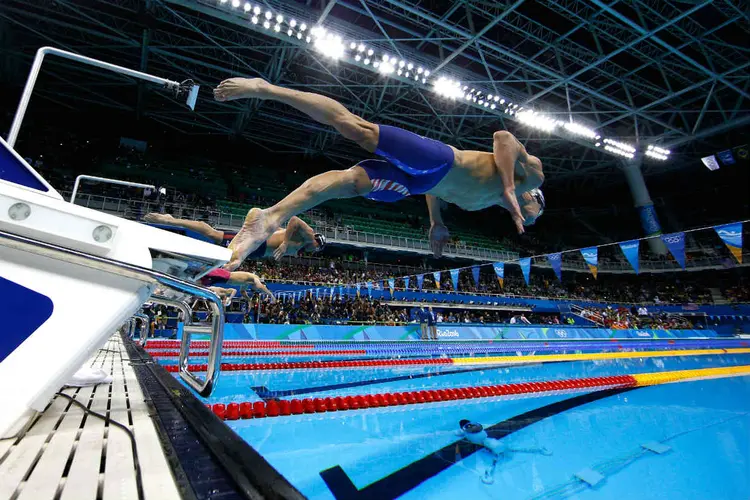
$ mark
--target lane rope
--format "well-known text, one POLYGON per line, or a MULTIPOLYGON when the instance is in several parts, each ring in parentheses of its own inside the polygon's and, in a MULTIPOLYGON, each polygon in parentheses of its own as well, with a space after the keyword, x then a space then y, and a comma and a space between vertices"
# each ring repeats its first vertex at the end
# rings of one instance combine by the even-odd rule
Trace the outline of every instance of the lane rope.
POLYGON ((705 379, 744 376, 750 375, 750 365, 687 370, 605 377, 594 377, 548 381, 542 381, 484 386, 360 395, 353 396, 264 401, 205 404, 221 420, 234 420, 344 411, 383 407, 433 403, 466 399, 474 399, 533 394, 581 392, 591 392, 617 388, 641 387, 705 379))

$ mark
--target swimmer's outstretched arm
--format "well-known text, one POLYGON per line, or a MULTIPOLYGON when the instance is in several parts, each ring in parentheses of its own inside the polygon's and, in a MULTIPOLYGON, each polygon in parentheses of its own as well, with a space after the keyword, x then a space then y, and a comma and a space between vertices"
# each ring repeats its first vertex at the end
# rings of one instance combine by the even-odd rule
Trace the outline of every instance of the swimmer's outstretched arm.
POLYGON ((275 260, 279 260, 285 256, 290 244, 295 243, 300 244, 300 248, 305 248, 314 242, 314 232, 310 226, 297 216, 292 216, 285 229, 284 240, 274 252, 273 256, 275 260))
POLYGON ((493 134, 493 154, 497 170, 500 176, 503 186, 503 198, 517 228, 518 234, 524 234, 524 229, 523 225, 524 219, 516 195, 515 176, 516 162, 521 154, 525 154, 525 150, 512 134, 506 131, 498 131, 493 134))
POLYGON ((224 232, 215 229, 207 223, 200 221, 189 220, 176 218, 168 214, 150 213, 144 216, 143 220, 147 222, 157 223, 185 228, 189 229, 210 239, 216 243, 222 243, 224 238, 224 232))
POLYGON ((229 306, 231 303, 231 301, 237 293, 237 289, 230 289, 219 287, 207 287, 219 296, 223 302, 225 306, 229 306))
POLYGON ((441 200, 434 196, 430 195, 425 195, 431 224, 429 235, 431 249, 435 257, 442 257, 443 250, 449 239, 449 233, 447 228, 443 222, 440 207, 441 200))
POLYGON ((249 287, 255 290, 257 290, 270 296, 272 302, 275 302, 275 298, 272 292, 267 288, 256 274, 247 272, 231 272, 228 283, 240 285, 242 287, 249 287))

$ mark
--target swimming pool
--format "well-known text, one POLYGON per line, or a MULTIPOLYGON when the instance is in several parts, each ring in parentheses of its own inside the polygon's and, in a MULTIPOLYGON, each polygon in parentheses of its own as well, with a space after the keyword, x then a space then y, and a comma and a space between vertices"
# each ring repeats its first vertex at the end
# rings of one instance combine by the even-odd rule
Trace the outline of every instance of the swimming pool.
MULTIPOLYGON (((750 353, 746 340, 712 340, 545 342, 225 342, 222 376, 212 396, 204 401, 237 433, 306 496, 313 499, 376 498, 651 498, 749 498, 750 486, 750 353), (490 440, 477 445, 471 426, 460 429, 459 421, 482 424, 490 440)), ((148 349, 164 366, 175 366, 175 342, 150 342, 148 349)), ((206 349, 197 341, 191 351, 199 355, 206 349)), ((191 356, 195 369, 206 360, 191 356)))

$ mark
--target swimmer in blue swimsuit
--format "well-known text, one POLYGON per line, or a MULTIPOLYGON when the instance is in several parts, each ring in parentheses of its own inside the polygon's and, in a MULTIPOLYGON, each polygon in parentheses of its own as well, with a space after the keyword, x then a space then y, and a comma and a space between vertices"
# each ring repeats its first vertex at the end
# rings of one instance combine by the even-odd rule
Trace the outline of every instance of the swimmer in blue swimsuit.
POLYGON ((524 226, 532 224, 542 213, 545 203, 540 187, 544 179, 541 161, 528 153, 512 134, 506 131, 494 132, 492 152, 458 150, 453 147, 393 126, 374 124, 350 112, 338 102, 322 95, 279 87, 260 79, 231 78, 222 82, 214 91, 215 99, 219 101, 253 98, 278 101, 292 106, 318 122, 333 127, 346 138, 359 144, 362 148, 384 159, 363 161, 348 170, 326 172, 310 179, 273 207, 249 212, 242 228, 229 245, 234 254, 226 269, 233 270, 289 218, 328 200, 361 196, 377 201, 392 202, 412 195, 425 194, 431 221, 430 238, 433 254, 440 256, 449 235, 440 215, 440 200, 455 204, 464 209, 473 211, 499 204, 510 212, 519 233, 524 233, 524 226))

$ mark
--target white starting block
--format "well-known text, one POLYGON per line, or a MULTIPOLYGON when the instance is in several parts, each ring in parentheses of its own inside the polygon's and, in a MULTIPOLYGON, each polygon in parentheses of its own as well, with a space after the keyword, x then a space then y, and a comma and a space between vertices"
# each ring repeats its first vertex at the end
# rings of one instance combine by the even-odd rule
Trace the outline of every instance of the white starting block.
MULTIPOLYGON (((206 299, 217 308, 212 341, 213 362, 204 382, 189 374, 185 360, 182 376, 199 392, 209 393, 218 374, 223 333, 223 310, 219 298, 209 290, 192 283, 205 273, 229 260, 232 252, 224 248, 68 203, 4 141, 0 138, 0 319, 0 438, 16 435, 36 412, 44 410, 51 398, 91 355, 160 288, 167 298, 190 295, 206 299)), ((13 122, 14 140, 20 124, 13 122)), ((29 83, 21 101, 30 96, 29 83)), ((39 70, 35 61, 32 75, 39 70)))

